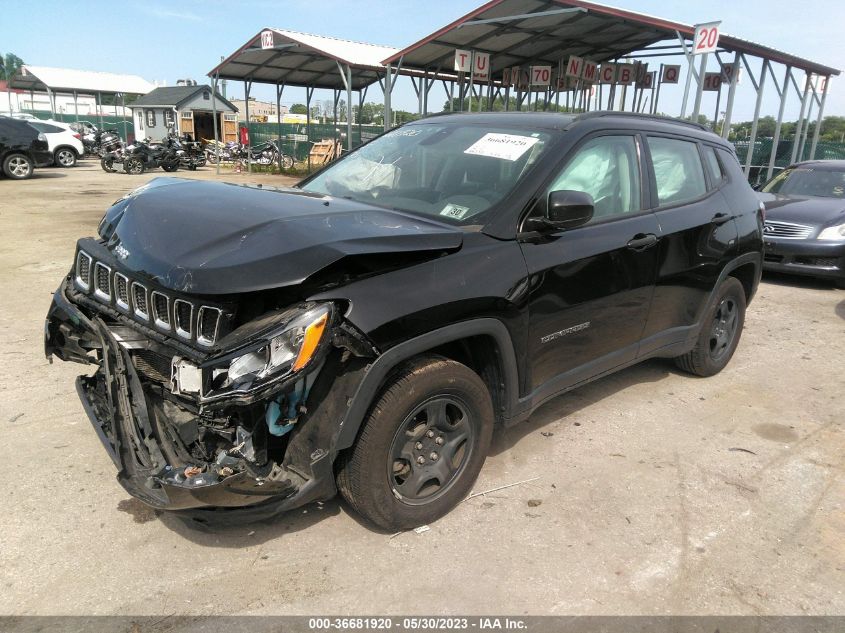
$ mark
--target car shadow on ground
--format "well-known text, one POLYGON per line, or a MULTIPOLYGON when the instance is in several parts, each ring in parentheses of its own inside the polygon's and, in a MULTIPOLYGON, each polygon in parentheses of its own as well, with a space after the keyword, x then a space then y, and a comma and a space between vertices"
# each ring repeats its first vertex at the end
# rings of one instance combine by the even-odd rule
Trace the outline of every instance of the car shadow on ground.
POLYGON ((840 302, 839 302, 835 308, 835 312, 840 318, 845 319, 845 300, 844 300, 840 302))
POLYGON ((762 278, 762 283, 788 287, 792 287, 800 289, 808 289, 838 291, 834 281, 827 279, 770 272, 765 272, 762 278))
POLYGON ((489 453, 492 456, 498 455, 514 447, 522 438, 555 422, 562 420, 584 409, 608 398, 612 398, 615 394, 635 384, 658 382, 672 374, 681 371, 675 369, 671 362, 665 359, 652 359, 600 379, 553 398, 539 407, 527 421, 508 428, 499 429, 495 432, 489 453))
POLYGON ((67 174, 62 171, 45 171, 45 169, 51 169, 49 168, 43 168, 34 170, 30 179, 32 180, 43 179, 58 178, 62 178, 67 177, 67 174))
MULTIPOLYGON (((224 525, 211 520, 206 523, 197 523, 186 517, 170 512, 157 512, 157 518, 161 524, 185 539, 203 547, 228 548, 246 548, 304 530, 327 518, 338 515, 341 511, 339 497, 326 502, 314 503, 282 513, 275 517, 257 521, 237 523, 230 520, 224 525)), ((345 509, 346 514, 352 514, 345 509)))

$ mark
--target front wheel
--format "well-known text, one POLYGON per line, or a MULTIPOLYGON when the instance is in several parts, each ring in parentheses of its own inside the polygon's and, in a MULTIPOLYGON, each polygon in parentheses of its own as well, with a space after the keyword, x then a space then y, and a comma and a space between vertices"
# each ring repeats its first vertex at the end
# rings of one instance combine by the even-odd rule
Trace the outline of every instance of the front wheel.
POLYGON ((124 159, 124 169, 125 173, 134 175, 138 175, 143 174, 145 170, 145 166, 143 160, 137 157, 132 157, 124 159))
POLYGON ((110 155, 105 155, 101 160, 101 167, 105 172, 110 173, 114 173, 117 171, 114 167, 114 157, 110 155))
POLYGON ((714 303, 706 315, 695 347, 689 352, 674 359, 676 365, 683 370, 692 374, 704 377, 712 376, 724 369, 732 357, 739 342, 744 324, 746 305, 746 296, 741 282, 733 277, 729 277, 719 286, 714 303))
POLYGON ((161 165, 162 169, 167 172, 174 172, 178 170, 179 166, 179 161, 172 163, 165 163, 161 165))
POLYGON ((34 168, 32 160, 27 155, 15 153, 7 156, 3 162, 2 167, 3 172, 7 177, 20 180, 29 178, 32 176, 34 168))
POLYGON ((294 164, 293 158, 289 155, 283 154, 282 157, 282 169, 291 169, 294 164))
POLYGON ((341 494, 356 511, 380 527, 391 530, 410 528, 434 521, 448 512, 467 496, 483 465, 492 435, 494 416, 491 398, 486 386, 479 376, 465 365, 437 356, 427 356, 408 362, 386 387, 372 409, 354 446, 341 457, 337 481, 341 494))
POLYGON ((77 163, 77 155, 76 151, 70 148, 59 148, 54 155, 54 159, 55 165, 67 168, 74 167, 77 163))

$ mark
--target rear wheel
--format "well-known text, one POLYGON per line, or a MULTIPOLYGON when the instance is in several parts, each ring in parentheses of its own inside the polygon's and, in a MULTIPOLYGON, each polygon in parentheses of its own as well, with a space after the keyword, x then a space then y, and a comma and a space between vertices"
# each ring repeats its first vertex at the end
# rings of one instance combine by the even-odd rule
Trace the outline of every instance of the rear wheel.
POLYGON ((176 163, 166 163, 162 164, 162 169, 167 172, 173 172, 177 171, 179 167, 179 162, 174 162, 176 163))
POLYGON ((55 165, 66 168, 73 167, 77 164, 78 157, 76 151, 71 148, 65 147, 61 147, 56 150, 54 154, 54 161, 55 165))
POLYGON ((740 281, 733 277, 728 277, 719 287, 714 304, 706 316, 695 347, 689 352, 675 359, 677 366, 692 374, 705 377, 718 373, 728 364, 739 342, 744 324, 746 305, 745 291, 740 281))
POLYGON ((26 179, 32 176, 34 167, 31 159, 23 154, 15 153, 7 156, 4 160, 2 166, 3 173, 8 177, 14 179, 26 179))
POLYGON ((490 395, 484 383, 476 373, 460 363, 436 356, 428 356, 410 362, 401 368, 376 402, 354 446, 342 457, 338 477, 338 486, 342 495, 356 511, 380 527, 392 530, 410 528, 433 521, 445 514, 466 497, 484 462, 491 439, 494 415, 490 395))

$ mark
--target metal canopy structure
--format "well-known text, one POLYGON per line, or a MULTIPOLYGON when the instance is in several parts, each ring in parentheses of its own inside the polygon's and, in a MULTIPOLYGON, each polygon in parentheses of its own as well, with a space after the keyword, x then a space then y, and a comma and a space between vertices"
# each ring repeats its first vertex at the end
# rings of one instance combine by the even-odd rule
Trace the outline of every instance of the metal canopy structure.
MULTIPOLYGON (((491 68, 494 74, 508 67, 530 62, 555 64, 570 56, 589 56, 592 61, 600 62, 621 58, 667 40, 677 40, 678 33, 688 40, 693 37, 695 26, 671 21, 645 14, 580 0, 492 0, 441 29, 383 60, 385 64, 397 63, 401 58, 406 68, 434 68, 442 66, 451 68, 455 48, 478 50, 491 54, 491 68)), ((724 50, 764 58, 820 75, 839 75, 839 70, 742 39, 722 34, 719 43, 724 50)))
POLYGON ((338 63, 352 70, 351 90, 360 90, 378 81, 385 71, 381 61, 397 52, 395 48, 327 37, 274 28, 267 28, 258 33, 243 46, 210 71, 209 75, 231 80, 248 80, 264 83, 337 90, 346 88, 346 81, 338 71, 338 63), (272 32, 272 47, 262 48, 261 36, 267 32, 272 32))
MULTIPOLYGON (((249 95, 254 82, 276 85, 277 124, 281 126, 281 97, 286 86, 305 87, 306 91, 307 118, 310 138, 311 100, 315 88, 330 89, 334 92, 335 120, 341 91, 346 90, 348 107, 351 113, 353 91, 359 91, 359 105, 363 105, 363 100, 369 86, 378 82, 385 93, 385 111, 389 112, 389 97, 395 82, 381 60, 398 52, 395 48, 274 28, 265 28, 247 41, 244 45, 208 73, 212 77, 215 91, 220 79, 243 80, 245 93, 245 118, 249 123, 249 95)), ((352 147, 352 117, 347 115, 347 149, 352 147)), ((251 159, 247 166, 251 171, 251 159)))
POLYGON ((55 117, 55 94, 73 94, 75 113, 78 121, 78 97, 79 93, 95 95, 102 122, 102 113, 100 109, 103 94, 114 97, 121 95, 124 108, 126 95, 144 95, 155 89, 155 85, 138 76, 28 65, 23 65, 8 83, 9 87, 31 91, 47 92, 51 106, 51 114, 55 117))
MULTIPOLYGON (((315 88, 332 89, 335 96, 335 113, 341 91, 345 90, 351 108, 353 90, 358 90, 361 107, 368 87, 377 81, 384 94, 385 130, 392 126, 391 95, 399 74, 411 77, 422 117, 428 113, 429 91, 440 80, 452 106, 457 85, 461 110, 468 95, 470 112, 475 98, 480 110, 486 89, 488 107, 502 96, 506 109, 510 108, 512 87, 518 109, 542 106, 558 105, 563 95, 569 110, 613 109, 657 112, 664 67, 649 71, 646 58, 684 57, 687 69, 680 116, 687 116, 688 106, 693 119, 700 115, 704 91, 717 91, 715 120, 723 113, 722 136, 728 136, 740 69, 746 70, 757 97, 749 147, 754 147, 766 80, 769 76, 778 96, 778 117, 767 174, 772 174, 787 98, 794 92, 802 104, 792 155, 802 156, 815 106, 817 119, 809 154, 814 157, 830 78, 840 74, 840 70, 738 37, 720 34, 711 52, 692 49, 697 28, 707 25, 691 25, 583 0, 492 0, 403 50, 279 29, 263 29, 211 71, 215 86, 219 78, 244 81, 248 112, 249 91, 254 81, 275 84, 278 110, 285 85, 305 87, 308 107, 315 88), (592 68, 628 64, 634 75, 630 82, 571 74, 567 65, 574 57, 592 68), (490 62, 479 78, 475 72, 456 72, 456 51, 469 51, 474 69, 476 55, 490 62), (545 67, 552 78, 541 87, 513 79, 518 70, 520 77, 534 67, 545 67), (723 87, 728 96, 721 112, 723 87), (804 71, 801 85, 794 73, 804 71), (696 91, 690 95, 693 79, 696 91)), ((347 117, 347 140, 351 150, 351 117, 347 117)), ((749 149, 745 168, 748 173, 753 152, 749 149)), ((679 74, 681 65, 665 65, 679 74)))
MULTIPOLYGON (((810 149, 810 159, 815 155, 830 77, 840 75, 840 70, 757 43, 721 33, 716 51, 702 54, 698 70, 693 42, 697 26, 582 0, 491 0, 441 29, 382 60, 389 72, 394 63, 409 72, 440 74, 442 68, 451 69, 457 49, 490 57, 485 80, 480 82, 473 71, 459 75, 461 109, 468 92, 470 111, 478 84, 477 104, 481 107, 484 87, 489 105, 504 92, 505 108, 509 108, 511 87, 517 88, 517 103, 520 110, 527 96, 529 109, 532 94, 537 94, 534 107, 542 97, 544 110, 554 93, 556 107, 563 90, 575 109, 625 109, 629 85, 623 82, 617 102, 617 82, 581 77, 572 82, 564 71, 568 60, 580 58, 596 65, 606 63, 681 56, 687 61, 686 85, 679 115, 686 116, 691 82, 697 83, 691 117, 699 117, 704 90, 718 90, 715 121, 720 111, 722 84, 726 84, 728 93, 721 133, 727 138, 741 65, 747 71, 757 96, 745 172, 749 174, 766 77, 770 75, 779 99, 778 115, 766 177, 772 177, 787 97, 793 87, 802 104, 791 157, 802 156, 809 131, 813 106, 817 106, 817 121, 810 149), (556 82, 540 91, 531 85, 517 87, 512 71, 534 66, 557 67, 556 82), (782 64, 786 69, 779 82, 772 64, 782 64), (707 72, 707 62, 715 57, 718 72, 707 72), (759 58, 762 64, 756 73, 748 58, 759 58), (803 85, 798 84, 793 72, 804 71, 803 85), (733 59, 721 58, 733 53, 733 59)), ((646 65, 636 66, 638 76, 631 86, 631 110, 644 111, 643 94, 650 92, 648 110, 656 114, 664 64, 659 73, 649 72, 646 65)), ((429 82, 421 82, 417 89, 421 115, 426 114, 429 82)), ((454 83, 448 97, 451 105, 454 83)))

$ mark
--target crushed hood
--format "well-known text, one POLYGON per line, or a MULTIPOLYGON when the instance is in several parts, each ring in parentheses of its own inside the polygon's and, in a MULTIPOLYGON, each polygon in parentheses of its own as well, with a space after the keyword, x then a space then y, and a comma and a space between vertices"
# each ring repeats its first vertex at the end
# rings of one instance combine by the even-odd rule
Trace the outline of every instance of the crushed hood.
POLYGON ((114 204, 108 211, 100 226, 100 235, 118 261, 128 269, 145 274, 164 287, 181 292, 200 294, 228 294, 255 291, 298 284, 344 257, 407 253, 416 257, 429 250, 434 257, 439 252, 459 249, 463 238, 462 230, 409 214, 292 189, 265 188, 173 178, 157 178, 114 204))
POLYGON ((845 221, 845 200, 833 198, 799 196, 759 193, 759 197, 764 203, 766 207, 766 218, 771 220, 818 226, 833 225, 845 221))

